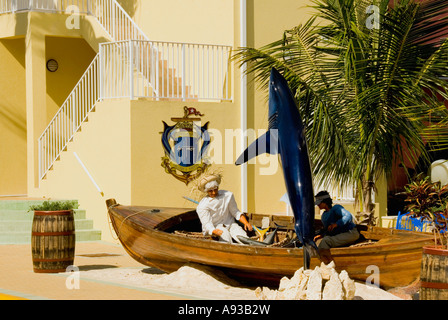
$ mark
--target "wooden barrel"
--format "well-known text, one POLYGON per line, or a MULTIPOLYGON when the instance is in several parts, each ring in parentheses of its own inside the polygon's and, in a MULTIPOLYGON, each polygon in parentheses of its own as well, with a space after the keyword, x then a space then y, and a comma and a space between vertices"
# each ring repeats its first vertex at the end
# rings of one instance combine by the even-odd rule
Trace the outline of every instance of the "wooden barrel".
POLYGON ((39 273, 52 273, 65 272, 68 266, 73 265, 75 250, 75 232, 74 215, 72 210, 64 210, 62 211, 35 211, 33 220, 31 241, 33 268, 34 272, 39 273))
POLYGON ((422 265, 421 272, 421 279, 420 300, 448 300, 448 250, 434 247, 423 247, 422 265))

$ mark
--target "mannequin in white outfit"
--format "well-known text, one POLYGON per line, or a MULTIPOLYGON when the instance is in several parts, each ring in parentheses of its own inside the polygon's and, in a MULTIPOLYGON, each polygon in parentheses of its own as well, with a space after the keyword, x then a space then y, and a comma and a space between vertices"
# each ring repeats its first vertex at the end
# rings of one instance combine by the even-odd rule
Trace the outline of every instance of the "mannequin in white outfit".
POLYGON ((211 175, 202 179, 199 189, 208 194, 200 202, 196 210, 201 221, 203 233, 207 235, 214 235, 218 237, 220 241, 232 243, 232 239, 239 243, 241 243, 237 236, 239 235, 247 237, 245 230, 252 231, 252 226, 250 225, 245 217, 238 209, 233 193, 225 190, 219 190, 220 176, 215 175, 211 175), (244 230, 236 222, 237 220, 244 224, 244 230))

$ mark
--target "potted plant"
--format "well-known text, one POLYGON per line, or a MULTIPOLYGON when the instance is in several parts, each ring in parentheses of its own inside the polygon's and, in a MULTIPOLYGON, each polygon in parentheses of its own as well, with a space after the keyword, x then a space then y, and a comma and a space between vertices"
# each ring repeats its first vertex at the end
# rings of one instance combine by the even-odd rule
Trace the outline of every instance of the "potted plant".
POLYGON ((410 183, 404 187, 405 191, 405 210, 409 217, 419 221, 423 224, 431 227, 421 231, 433 231, 435 238, 435 243, 446 247, 446 240, 445 231, 447 227, 448 209, 448 185, 443 186, 438 182, 431 182, 428 176, 424 177, 421 173, 410 183))
POLYGON ((33 267, 34 272, 41 273, 50 273, 65 272, 68 266, 73 265, 75 248, 75 236, 74 209, 77 208, 77 202, 69 200, 67 201, 45 201, 41 204, 29 206, 29 211, 34 211, 31 240, 33 267))
POLYGON ((448 300, 448 233, 447 229, 448 207, 448 185, 443 185, 439 182, 431 182, 428 177, 424 177, 420 175, 412 182, 405 186, 405 192, 408 197, 404 200, 409 204, 405 207, 409 214, 412 218, 419 219, 421 223, 429 224, 434 235, 434 245, 423 247, 422 263, 420 281, 421 279, 420 300, 448 300))
POLYGON ((72 210, 77 208, 78 206, 77 201, 75 200, 53 201, 47 200, 40 203, 42 204, 32 205, 29 207, 29 211, 59 211, 72 210))

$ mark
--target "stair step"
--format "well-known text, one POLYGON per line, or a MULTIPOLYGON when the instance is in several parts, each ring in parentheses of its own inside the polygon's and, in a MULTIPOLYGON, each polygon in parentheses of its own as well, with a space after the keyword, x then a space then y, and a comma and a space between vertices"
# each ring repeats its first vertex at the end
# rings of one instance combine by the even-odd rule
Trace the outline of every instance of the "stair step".
MULTIPOLYGON (((25 210, 25 209, 14 210, 8 209, 0 209, 0 223, 5 220, 14 220, 18 221, 19 220, 32 221, 34 215, 32 211, 25 210)), ((75 220, 82 219, 86 219, 86 210, 82 209, 74 209, 74 216, 75 220)))
MULTIPOLYGON (((49 202, 56 201, 65 201, 70 199, 62 199, 60 200, 0 200, 0 210, 4 209, 9 210, 28 210, 31 205, 37 205, 41 204, 45 201, 51 201, 49 202)), ((77 208, 79 206, 78 202, 77 204, 77 208)))
MULTIPOLYGON (((34 213, 28 209, 32 205, 37 205, 47 200, 22 200, 0 200, 0 244, 31 244, 31 230, 34 213)), ((96 241, 101 240, 101 231, 99 230, 93 229, 93 220, 85 218, 87 217, 86 210, 78 208, 78 203, 76 200, 76 208, 74 210, 76 241, 96 241)))
MULTIPOLYGON (((31 232, 16 231, 14 232, 0 232, 0 244, 31 244, 31 232)), ((98 241, 101 240, 101 231, 93 229, 91 230, 75 230, 76 238, 76 242, 98 241)))
MULTIPOLYGON (((0 220, 0 233, 11 232, 17 232, 21 231, 26 232, 31 232, 32 226, 32 221, 28 220, 0 220)), ((93 220, 85 219, 75 219, 75 230, 93 229, 93 220)))

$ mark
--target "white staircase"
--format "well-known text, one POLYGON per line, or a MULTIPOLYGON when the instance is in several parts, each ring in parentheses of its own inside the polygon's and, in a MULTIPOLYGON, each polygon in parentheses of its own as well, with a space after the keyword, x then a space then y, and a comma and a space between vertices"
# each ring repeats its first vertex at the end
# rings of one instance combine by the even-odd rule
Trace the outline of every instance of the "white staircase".
POLYGON ((156 100, 184 100, 231 101, 230 86, 229 62, 231 46, 151 41, 117 2, 116 0, 0 0, 0 14, 28 11, 36 11, 58 13, 71 13, 92 15, 110 37, 111 42, 100 44, 100 50, 52 120, 39 138, 39 178, 43 179, 77 132, 99 100, 121 98, 150 98, 156 100))

